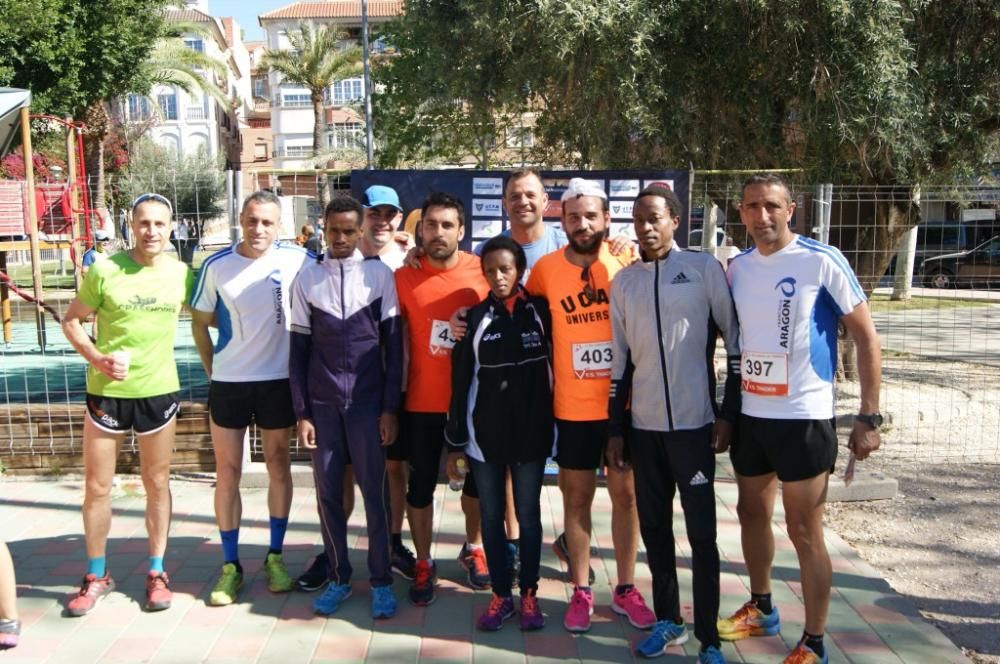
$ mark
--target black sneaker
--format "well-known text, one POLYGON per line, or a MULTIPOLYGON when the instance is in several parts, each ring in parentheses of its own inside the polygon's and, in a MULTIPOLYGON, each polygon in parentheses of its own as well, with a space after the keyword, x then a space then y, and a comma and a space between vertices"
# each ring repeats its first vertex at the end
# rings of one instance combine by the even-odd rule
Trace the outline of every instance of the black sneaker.
POLYGON ((491 588, 491 581, 484 549, 481 547, 474 550, 470 549, 468 543, 465 543, 462 548, 457 558, 460 563, 467 573, 467 579, 470 587, 476 590, 481 590, 491 588))
POLYGON ((295 585, 298 590, 306 592, 313 592, 321 589, 328 583, 329 571, 329 563, 325 551, 317 555, 307 570, 295 580, 295 585))
POLYGON ((417 560, 415 566, 414 580, 409 590, 409 598, 412 603, 418 606, 426 606, 432 603, 436 598, 435 592, 436 576, 436 567, 433 561, 425 560, 417 560))
POLYGON ((391 561, 392 571, 403 578, 411 581, 414 579, 416 560, 413 552, 404 545, 392 546, 391 555, 391 561))
MULTIPOLYGON (((565 538, 565 533, 561 533, 553 543, 552 547, 554 552, 561 561, 567 565, 568 575, 572 583, 573 573, 568 550, 565 538)), ((588 584, 591 585, 595 583, 595 573, 592 567, 589 567, 588 584)))

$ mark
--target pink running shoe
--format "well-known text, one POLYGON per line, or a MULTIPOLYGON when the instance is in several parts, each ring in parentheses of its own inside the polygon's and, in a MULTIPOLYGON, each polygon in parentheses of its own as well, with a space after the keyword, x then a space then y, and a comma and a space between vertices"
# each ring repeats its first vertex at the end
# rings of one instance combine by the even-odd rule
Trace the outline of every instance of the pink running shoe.
POLYGON ((593 613, 593 597, 590 591, 576 587, 566 611, 564 619, 564 625, 565 629, 571 632, 586 632, 590 630, 591 626, 591 616, 593 613))
POLYGON ((652 610, 648 607, 639 591, 633 586, 624 593, 620 594, 615 592, 611 607, 614 612, 627 617, 629 624, 638 629, 648 629, 656 624, 657 619, 652 610))

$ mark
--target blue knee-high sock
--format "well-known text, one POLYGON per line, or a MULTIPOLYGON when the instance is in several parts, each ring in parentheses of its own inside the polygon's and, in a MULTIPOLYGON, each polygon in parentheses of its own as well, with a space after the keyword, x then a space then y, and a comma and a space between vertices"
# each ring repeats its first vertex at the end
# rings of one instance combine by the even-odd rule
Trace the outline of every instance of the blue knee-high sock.
POLYGON ((239 527, 231 530, 225 531, 220 530, 220 534, 224 559, 224 563, 238 563, 238 549, 239 527))
POLYGON ((159 574, 164 572, 164 556, 149 556, 149 568, 150 572, 154 572, 159 574))
POLYGON ((100 557, 88 558, 88 565, 87 574, 93 574, 98 578, 103 578, 106 574, 106 557, 102 556, 100 557))
POLYGON ((281 518, 270 516, 270 548, 269 553, 275 553, 280 554, 282 551, 284 539, 288 523, 288 518, 281 518))

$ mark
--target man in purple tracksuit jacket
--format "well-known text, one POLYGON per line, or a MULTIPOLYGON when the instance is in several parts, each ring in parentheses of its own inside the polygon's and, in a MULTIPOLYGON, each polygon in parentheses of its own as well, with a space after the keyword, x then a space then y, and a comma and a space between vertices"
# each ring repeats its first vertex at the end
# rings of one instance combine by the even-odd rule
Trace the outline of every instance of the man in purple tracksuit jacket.
POLYGON ((346 541, 346 521, 343 508, 343 480, 345 464, 351 462, 364 499, 369 539, 368 556, 374 618, 388 618, 395 614, 396 602, 392 590, 389 529, 390 520, 384 448, 395 440, 398 430, 397 413, 400 408, 403 348, 401 322, 392 270, 379 260, 365 260, 357 247, 361 234, 362 207, 355 199, 343 197, 334 199, 325 210, 325 238, 329 250, 315 262, 303 267, 292 287, 290 381, 299 439, 312 453, 322 535, 330 567, 330 585, 314 603, 316 613, 331 615, 351 593, 351 570, 346 541))

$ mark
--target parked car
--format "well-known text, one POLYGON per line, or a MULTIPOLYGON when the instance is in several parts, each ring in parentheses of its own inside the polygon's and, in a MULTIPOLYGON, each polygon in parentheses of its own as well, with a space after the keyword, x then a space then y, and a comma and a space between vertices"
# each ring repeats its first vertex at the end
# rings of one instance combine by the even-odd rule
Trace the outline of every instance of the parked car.
MULTIPOLYGON (((687 249, 701 251, 702 242, 702 229, 696 228, 689 232, 687 249)), ((716 247, 725 247, 732 244, 731 240, 722 228, 716 228, 716 247)))
POLYGON ((922 280, 924 285, 931 288, 949 288, 982 286, 987 287, 993 284, 1000 284, 1000 234, 970 250, 951 253, 925 259, 921 265, 922 280))

